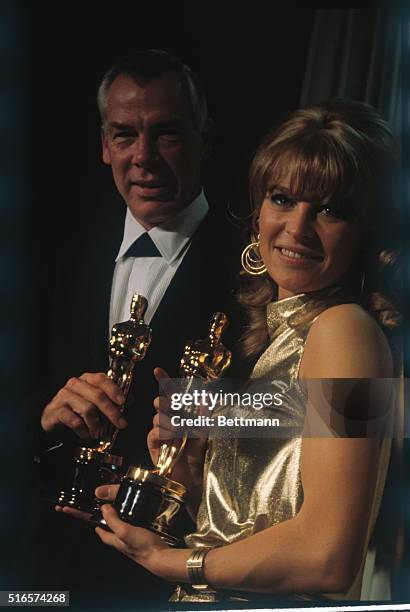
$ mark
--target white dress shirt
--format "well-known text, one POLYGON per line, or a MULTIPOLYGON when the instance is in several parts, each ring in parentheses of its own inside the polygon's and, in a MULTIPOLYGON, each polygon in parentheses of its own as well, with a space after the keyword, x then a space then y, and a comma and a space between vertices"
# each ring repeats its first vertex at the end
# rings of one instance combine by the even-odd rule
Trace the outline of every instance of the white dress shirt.
POLYGON ((132 215, 128 208, 126 214, 123 238, 116 260, 111 292, 110 313, 110 330, 115 323, 125 321, 130 318, 130 307, 132 296, 135 292, 142 295, 148 299, 148 307, 144 318, 147 323, 151 321, 173 277, 189 248, 191 239, 193 235, 208 212, 209 206, 202 190, 198 197, 188 206, 170 220, 149 230, 148 234, 160 252, 162 257, 123 257, 129 248, 146 230, 132 215))

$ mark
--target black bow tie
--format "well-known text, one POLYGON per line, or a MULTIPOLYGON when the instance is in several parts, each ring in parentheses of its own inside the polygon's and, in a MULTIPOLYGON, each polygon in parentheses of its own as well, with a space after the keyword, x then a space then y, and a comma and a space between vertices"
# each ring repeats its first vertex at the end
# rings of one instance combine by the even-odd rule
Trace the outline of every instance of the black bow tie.
POLYGON ((124 255, 124 257, 161 257, 161 254, 153 241, 147 232, 144 232, 129 248, 124 255))

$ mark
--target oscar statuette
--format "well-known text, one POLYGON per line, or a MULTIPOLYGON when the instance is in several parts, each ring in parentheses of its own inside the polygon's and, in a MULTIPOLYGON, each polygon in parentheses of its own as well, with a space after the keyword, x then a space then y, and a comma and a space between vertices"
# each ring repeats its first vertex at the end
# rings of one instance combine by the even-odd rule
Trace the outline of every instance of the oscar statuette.
MULTIPOLYGON (((172 533, 172 524, 185 499, 186 490, 183 485, 171 479, 172 471, 182 452, 189 436, 185 430, 179 443, 161 445, 156 468, 149 470, 139 466, 130 466, 126 474, 122 479, 116 498, 113 505, 121 519, 135 526, 145 527, 158 534, 170 545, 175 545, 180 542, 172 533)), ((189 391, 195 379, 201 379, 207 383, 218 379, 231 362, 231 353, 221 342, 222 333, 227 323, 227 316, 222 313, 214 313, 207 338, 188 343, 184 348, 180 364, 180 376, 186 379, 185 392, 189 391)), ((104 519, 95 515, 94 522, 107 529, 104 519)))
MULTIPOLYGON (((56 503, 61 506, 69 506, 87 512, 94 512, 98 507, 94 492, 96 487, 102 484, 112 484, 118 482, 122 476, 121 469, 123 461, 122 457, 110 453, 118 433, 118 429, 104 417, 101 426, 100 435, 96 445, 92 444, 77 449, 74 458, 74 465, 64 489, 59 492, 56 503)), ((147 300, 142 296, 134 293, 130 308, 130 320, 113 325, 109 344, 109 369, 106 375, 119 386, 126 398, 132 381, 134 365, 143 359, 151 342, 152 333, 151 329, 144 321, 144 316, 147 306, 147 300)))

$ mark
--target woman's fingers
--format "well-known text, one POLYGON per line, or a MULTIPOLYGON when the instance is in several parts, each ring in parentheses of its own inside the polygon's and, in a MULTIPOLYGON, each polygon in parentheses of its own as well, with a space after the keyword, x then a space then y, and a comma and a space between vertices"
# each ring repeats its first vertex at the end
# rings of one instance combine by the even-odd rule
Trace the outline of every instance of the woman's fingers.
POLYGON ((154 416, 153 421, 153 429, 158 429, 157 433, 160 439, 167 439, 171 436, 175 437, 176 428, 172 424, 171 417, 166 414, 159 413, 154 416))
POLYGON ((130 530, 132 527, 120 519, 115 509, 109 504, 105 504, 101 506, 101 510, 104 518, 108 526, 111 530, 121 541, 126 542, 128 538, 130 530))
POLYGON ((116 534, 113 533, 99 527, 96 527, 95 532, 99 536, 103 543, 114 548, 123 554, 127 556, 132 558, 129 550, 127 546, 123 541, 118 538, 116 534))
POLYGON ((102 485, 96 488, 95 492, 96 496, 100 499, 107 500, 108 503, 115 500, 119 487, 117 483, 112 485, 102 485))
POLYGON ((171 379, 168 374, 163 368, 159 367, 155 367, 154 370, 154 374, 155 378, 159 381, 165 379, 171 380, 171 379))
POLYGON ((95 531, 102 541, 106 544, 113 547, 123 554, 146 567, 147 567, 154 552, 159 552, 168 547, 159 536, 143 528, 133 526, 121 520, 113 507, 105 504, 100 508, 108 527, 111 529, 111 533, 97 527, 95 531))
POLYGON ((154 375, 159 383, 161 395, 155 398, 153 404, 155 408, 158 412, 165 413, 170 411, 171 404, 170 397, 174 390, 175 385, 173 384, 172 380, 168 375, 166 371, 159 367, 154 368, 154 375))
POLYGON ((68 506, 64 506, 62 507, 57 505, 54 509, 58 512, 62 512, 71 516, 74 518, 84 521, 89 521, 92 515, 89 513, 82 511, 76 509, 68 506))
POLYGON ((153 404, 157 412, 164 413, 170 413, 171 411, 171 401, 169 397, 161 395, 155 398, 153 404))

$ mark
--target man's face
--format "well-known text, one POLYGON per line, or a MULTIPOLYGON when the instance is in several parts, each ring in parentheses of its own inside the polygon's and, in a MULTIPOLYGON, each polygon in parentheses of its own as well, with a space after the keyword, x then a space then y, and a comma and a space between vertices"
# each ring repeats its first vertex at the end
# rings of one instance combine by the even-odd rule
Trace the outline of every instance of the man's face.
POLYGON ((176 75, 169 73, 162 77, 141 85, 124 75, 117 76, 108 91, 106 113, 102 136, 103 161, 111 166, 116 186, 134 217, 147 229, 168 220, 185 207, 198 195, 200 188, 200 171, 201 161, 205 157, 202 135, 194 125, 190 108, 176 75))

